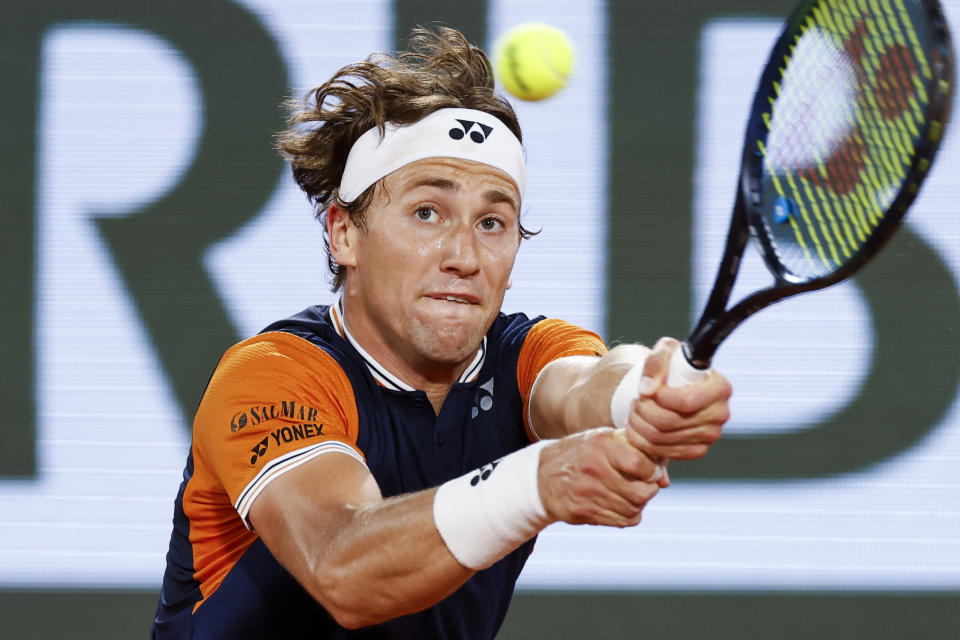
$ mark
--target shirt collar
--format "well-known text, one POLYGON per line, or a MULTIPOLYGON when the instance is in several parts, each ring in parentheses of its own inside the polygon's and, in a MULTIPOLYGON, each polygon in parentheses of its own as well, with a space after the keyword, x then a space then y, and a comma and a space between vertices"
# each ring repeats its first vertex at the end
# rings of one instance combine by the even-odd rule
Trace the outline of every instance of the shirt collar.
MULTIPOLYGON (((329 307, 329 315, 339 335, 348 340, 361 357, 374 378, 380 385, 391 389, 405 391, 416 391, 416 389, 399 378, 378 362, 353 338, 345 324, 343 299, 341 296, 334 304, 329 307)), ((487 343, 487 339, 485 335, 480 347, 474 358, 458 379, 458 383, 470 382, 476 379, 484 363, 487 343)))

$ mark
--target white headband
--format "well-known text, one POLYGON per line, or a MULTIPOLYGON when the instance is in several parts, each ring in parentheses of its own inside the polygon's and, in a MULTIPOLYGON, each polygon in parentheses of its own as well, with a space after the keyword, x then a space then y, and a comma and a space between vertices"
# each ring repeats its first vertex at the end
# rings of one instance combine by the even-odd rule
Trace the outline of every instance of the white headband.
POLYGON ((400 168, 418 160, 435 157, 451 157, 470 160, 489 165, 505 172, 516 183, 521 196, 525 191, 526 174, 523 148, 516 136, 495 116, 478 110, 459 108, 445 108, 433 112, 417 122, 407 125, 387 124, 382 139, 376 126, 359 137, 349 152, 339 189, 339 197, 345 203, 351 202, 377 181, 400 168))

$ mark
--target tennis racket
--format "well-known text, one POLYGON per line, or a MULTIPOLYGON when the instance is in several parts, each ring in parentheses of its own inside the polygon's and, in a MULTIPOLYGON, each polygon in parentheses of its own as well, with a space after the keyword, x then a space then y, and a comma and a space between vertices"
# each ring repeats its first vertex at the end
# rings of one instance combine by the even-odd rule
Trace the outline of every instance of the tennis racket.
POLYGON ((925 180, 946 129, 954 86, 952 42, 941 8, 936 0, 809 0, 801 3, 788 19, 760 79, 746 129, 739 184, 722 262, 702 316, 671 362, 667 384, 680 387, 706 376, 712 357, 723 340, 745 319, 785 297, 826 287, 848 278, 875 256, 900 225, 925 180), (752 236, 775 282, 727 307, 747 240, 752 236))

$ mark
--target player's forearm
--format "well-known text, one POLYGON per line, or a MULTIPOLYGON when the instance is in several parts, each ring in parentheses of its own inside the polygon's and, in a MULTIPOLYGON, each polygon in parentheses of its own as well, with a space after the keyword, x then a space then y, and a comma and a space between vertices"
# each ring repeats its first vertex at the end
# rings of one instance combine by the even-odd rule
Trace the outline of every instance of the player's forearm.
POLYGON ((611 426, 610 401, 614 391, 624 376, 635 364, 650 352, 646 347, 631 344, 617 346, 601 358, 574 357, 560 359, 548 365, 537 385, 532 399, 531 420, 535 432, 542 438, 554 438, 601 426, 611 426))
POLYGON ((424 609, 438 602, 461 586, 474 573, 457 562, 438 533, 433 516, 434 489, 387 499, 371 505, 345 508, 339 516, 340 522, 333 540, 316 540, 321 551, 316 557, 316 563, 309 572, 313 579, 309 590, 342 625, 351 628, 369 625, 424 609))

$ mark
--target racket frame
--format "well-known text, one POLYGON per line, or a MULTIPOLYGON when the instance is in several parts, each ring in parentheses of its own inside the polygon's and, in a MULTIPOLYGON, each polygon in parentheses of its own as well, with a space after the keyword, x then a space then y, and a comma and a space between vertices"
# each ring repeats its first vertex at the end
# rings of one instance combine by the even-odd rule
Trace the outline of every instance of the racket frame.
POLYGON ((797 7, 788 19, 773 48, 756 90, 744 138, 740 177, 725 248, 711 293, 698 322, 683 347, 687 362, 699 369, 707 369, 720 343, 749 316, 789 296, 825 288, 850 277, 874 257, 898 229, 929 171, 943 136, 949 116, 954 85, 953 55, 948 27, 937 0, 921 0, 934 45, 928 51, 933 78, 928 87, 931 97, 926 109, 916 153, 898 192, 877 227, 853 256, 833 271, 824 275, 805 279, 789 271, 780 261, 768 235, 762 228, 766 223, 761 213, 763 198, 763 156, 758 150, 758 141, 765 143, 769 130, 763 120, 763 113, 770 108, 770 99, 775 97, 774 83, 782 77, 781 65, 795 36, 812 8, 823 0, 808 0, 797 7), (737 277, 745 246, 752 235, 768 269, 775 279, 772 285, 749 294, 730 308, 726 308, 737 277))

